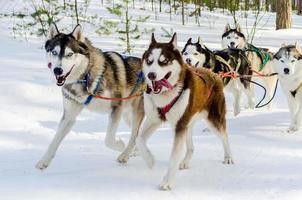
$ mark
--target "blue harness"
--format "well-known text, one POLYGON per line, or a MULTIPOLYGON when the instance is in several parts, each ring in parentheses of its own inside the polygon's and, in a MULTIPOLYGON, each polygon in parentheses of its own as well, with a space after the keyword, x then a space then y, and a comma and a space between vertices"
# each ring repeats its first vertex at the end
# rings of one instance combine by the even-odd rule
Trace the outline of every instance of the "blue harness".
MULTIPOLYGON (((85 106, 89 105, 89 104, 92 100, 96 93, 100 87, 102 82, 103 82, 103 76, 102 74, 98 80, 96 87, 93 92, 93 94, 90 94, 86 99, 84 103, 85 106)), ((135 84, 129 96, 133 95, 137 90, 139 87, 139 85, 143 83, 145 78, 144 79, 144 75, 142 71, 140 71, 137 75, 137 79, 135 84)), ((83 84, 87 91, 88 91, 88 87, 90 80, 90 76, 88 72, 85 76, 84 80, 81 80, 76 83, 83 84)))

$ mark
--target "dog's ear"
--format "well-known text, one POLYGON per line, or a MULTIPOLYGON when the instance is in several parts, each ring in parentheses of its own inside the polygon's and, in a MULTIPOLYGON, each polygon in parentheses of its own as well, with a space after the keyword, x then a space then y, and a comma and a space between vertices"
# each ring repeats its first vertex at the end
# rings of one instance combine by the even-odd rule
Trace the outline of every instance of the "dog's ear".
POLYGON ((152 32, 151 40, 151 44, 156 44, 157 42, 155 38, 154 32, 153 34, 152 32))
POLYGON ((227 31, 231 30, 230 24, 228 22, 225 27, 225 32, 229 32, 227 31))
POLYGON ((301 52, 301 48, 299 43, 296 41, 295 44, 295 48, 300 52, 301 52))
POLYGON ((81 25, 79 23, 74 29, 71 34, 74 38, 78 41, 84 42, 85 40, 85 38, 83 34, 81 25))
POLYGON ((281 47, 286 47, 288 45, 286 43, 282 43, 281 47))
POLYGON ((175 32, 172 37, 169 43, 173 45, 173 47, 177 49, 177 36, 176 32, 175 32))
POLYGON ((52 23, 49 28, 48 34, 47 38, 48 40, 53 38, 60 33, 59 32, 59 31, 55 23, 52 23))
POLYGON ((192 38, 189 38, 187 42, 187 44, 192 44, 192 38))
POLYGON ((241 28, 239 24, 236 24, 236 31, 241 33, 241 28))
POLYGON ((199 35, 197 43, 201 45, 202 46, 204 46, 202 39, 200 37, 199 35))

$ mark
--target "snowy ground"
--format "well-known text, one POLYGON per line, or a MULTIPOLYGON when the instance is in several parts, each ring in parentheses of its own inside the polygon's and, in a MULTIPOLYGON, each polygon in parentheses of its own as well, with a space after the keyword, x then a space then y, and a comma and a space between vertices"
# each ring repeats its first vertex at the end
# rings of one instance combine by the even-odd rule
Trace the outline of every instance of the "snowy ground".
MULTIPOLYGON (((0 191, 1 199, 9 200, 24 199, 38 200, 55 199, 75 200, 80 199, 112 199, 116 200, 133 199, 177 199, 181 200, 190 199, 224 200, 229 199, 268 199, 297 200, 302 198, 302 137, 301 132, 291 135, 284 132, 289 124, 289 115, 282 92, 278 90, 275 102, 275 109, 269 113, 266 109, 244 111, 238 117, 234 118, 230 106, 227 120, 231 146, 236 164, 228 167, 222 164, 223 154, 221 145, 217 138, 210 133, 204 133, 200 131, 205 127, 204 123, 195 124, 194 133, 195 152, 190 169, 178 173, 174 190, 166 192, 158 191, 157 187, 166 170, 170 153, 172 140, 172 130, 166 125, 159 129, 149 142, 150 147, 156 158, 156 164, 154 170, 149 170, 140 157, 132 158, 127 166, 120 166, 116 161, 118 153, 110 150, 104 146, 104 139, 108 116, 85 112, 81 114, 74 128, 60 147, 56 157, 49 168, 42 172, 37 170, 33 167, 45 151, 53 136, 62 113, 62 105, 60 92, 46 66, 42 45, 44 40, 39 40, 23 43, 13 40, 6 29, 8 21, 1 19, 0 46, 0 90, 2 94, 0 100, 0 191)), ((207 14, 209 18, 217 16, 214 28, 210 30, 205 18, 200 28, 191 23, 183 27, 178 20, 170 23, 168 15, 160 15, 159 20, 151 19, 146 25, 154 26, 158 30, 164 24, 168 24, 178 32, 181 47, 190 36, 196 38, 199 34, 210 48, 220 48, 220 36, 227 21, 231 22, 231 18, 218 14, 207 14)), ((302 19, 294 15, 294 28, 286 31, 274 31, 272 17, 264 29, 258 32, 255 44, 276 50, 284 42, 301 41, 302 19)), ((98 46, 106 50, 116 50, 121 51, 121 47, 110 43, 115 37, 98 37, 88 32, 87 36, 98 46)), ((129 138, 129 129, 123 122, 119 129, 118 135, 125 141, 129 138)), ((261 97, 262 91, 257 89, 257 98, 261 97)), ((144 46, 147 42, 147 38, 139 42, 144 46)), ((137 55, 141 55, 141 51, 137 48, 137 55)))

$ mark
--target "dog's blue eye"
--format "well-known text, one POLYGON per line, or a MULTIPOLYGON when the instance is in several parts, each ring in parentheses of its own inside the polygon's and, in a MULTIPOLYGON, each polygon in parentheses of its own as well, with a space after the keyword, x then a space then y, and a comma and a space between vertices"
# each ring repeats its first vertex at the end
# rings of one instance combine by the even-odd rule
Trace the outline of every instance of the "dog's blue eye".
POLYGON ((52 53, 52 55, 56 56, 58 54, 57 51, 54 50, 50 53, 52 53))
POLYGON ((279 60, 283 63, 284 63, 284 60, 279 60))
POLYGON ((229 37, 228 35, 227 39, 231 39, 230 35, 229 37))
POLYGON ((292 63, 296 62, 294 61, 296 60, 291 60, 292 63))
POLYGON ((188 53, 186 52, 184 52, 184 55, 188 55, 188 53))

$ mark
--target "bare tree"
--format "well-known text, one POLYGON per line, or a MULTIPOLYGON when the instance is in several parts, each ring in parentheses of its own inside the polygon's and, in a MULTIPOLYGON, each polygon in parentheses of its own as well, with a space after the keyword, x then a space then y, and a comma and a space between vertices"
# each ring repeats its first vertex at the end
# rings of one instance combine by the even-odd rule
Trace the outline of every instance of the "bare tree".
POLYGON ((302 0, 296 0, 297 8, 297 13, 298 15, 302 15, 302 0))
POLYGON ((276 19, 276 30, 280 29, 284 29, 291 28, 292 26, 292 1, 290 0, 279 0, 277 4, 276 5, 277 10, 276 19))

